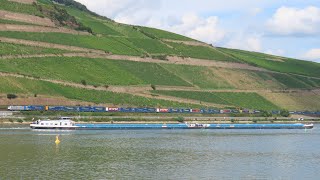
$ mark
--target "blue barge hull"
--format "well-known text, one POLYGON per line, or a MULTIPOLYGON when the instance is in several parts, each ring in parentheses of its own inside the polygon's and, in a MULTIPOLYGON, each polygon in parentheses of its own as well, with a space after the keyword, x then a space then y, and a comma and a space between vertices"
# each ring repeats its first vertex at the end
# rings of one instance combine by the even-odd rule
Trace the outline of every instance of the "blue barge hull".
POLYGON ((76 124, 77 128, 75 129, 104 129, 108 130, 117 129, 311 129, 313 128, 313 124, 307 124, 309 125, 298 123, 296 124, 190 124, 137 124, 76 124))

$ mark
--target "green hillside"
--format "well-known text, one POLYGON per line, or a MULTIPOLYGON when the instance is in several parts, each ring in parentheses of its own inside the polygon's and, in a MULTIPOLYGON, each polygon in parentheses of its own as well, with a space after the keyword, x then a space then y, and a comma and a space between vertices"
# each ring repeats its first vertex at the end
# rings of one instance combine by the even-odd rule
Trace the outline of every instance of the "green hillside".
MULTIPOLYGON (((57 98, 61 97, 91 103, 130 106, 170 107, 200 107, 204 106, 231 107, 238 107, 265 110, 279 109, 302 110, 313 110, 320 109, 320 102, 316 101, 320 94, 320 64, 306 61, 241 50, 216 47, 202 43, 194 39, 170 32, 150 27, 135 26, 119 23, 90 11, 83 5, 72 0, 39 0, 31 4, 0 0, 0 10, 11 15, 0 17, 0 24, 12 27, 0 30, 0 98, 6 98, 6 94, 16 94, 20 100, 10 99, 10 104, 23 104, 21 99, 33 97, 37 94, 57 98)), ((39 104, 47 104, 39 100, 39 104)))

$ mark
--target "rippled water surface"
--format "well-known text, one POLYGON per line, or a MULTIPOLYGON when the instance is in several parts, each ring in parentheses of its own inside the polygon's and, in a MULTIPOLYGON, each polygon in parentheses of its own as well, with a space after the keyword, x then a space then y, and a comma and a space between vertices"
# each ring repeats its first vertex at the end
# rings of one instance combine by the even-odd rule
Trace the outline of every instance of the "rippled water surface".
POLYGON ((32 130, 24 126, 1 126, 0 127, 0 179, 138 179, 320 179, 320 125, 316 125, 314 129, 305 131, 306 130, 107 130, 101 131, 89 130, 67 131, 46 131, 32 130), (61 143, 57 146, 54 142, 56 135, 60 135, 61 143))

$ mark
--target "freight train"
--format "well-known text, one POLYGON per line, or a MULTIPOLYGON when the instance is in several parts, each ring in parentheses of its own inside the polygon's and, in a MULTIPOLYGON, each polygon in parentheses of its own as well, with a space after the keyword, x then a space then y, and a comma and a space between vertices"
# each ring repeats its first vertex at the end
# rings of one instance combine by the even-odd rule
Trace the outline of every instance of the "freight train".
MULTIPOLYGON (((30 106, 9 106, 8 109, 10 111, 49 111, 72 112, 111 112, 134 113, 181 113, 204 114, 258 114, 262 112, 260 110, 238 109, 204 109, 182 108, 150 108, 146 107, 142 108, 120 107, 112 107, 90 106, 42 106, 32 105, 30 106)), ((289 111, 290 114, 307 115, 311 115, 320 116, 320 112, 302 111, 289 111)), ((279 110, 274 110, 270 112, 273 114, 279 114, 282 112, 279 110)))

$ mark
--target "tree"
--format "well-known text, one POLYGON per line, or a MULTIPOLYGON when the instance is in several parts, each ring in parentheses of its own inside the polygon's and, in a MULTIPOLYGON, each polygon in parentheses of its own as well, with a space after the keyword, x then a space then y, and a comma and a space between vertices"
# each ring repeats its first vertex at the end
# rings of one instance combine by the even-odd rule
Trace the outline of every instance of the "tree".
POLYGON ((262 117, 272 117, 272 113, 267 111, 262 111, 261 114, 262 117))
POLYGON ((7 98, 11 100, 12 99, 18 98, 17 97, 17 95, 13 94, 7 94, 7 98))
POLYGON ((289 117, 290 115, 289 111, 287 110, 281 110, 280 115, 283 117, 289 117))

